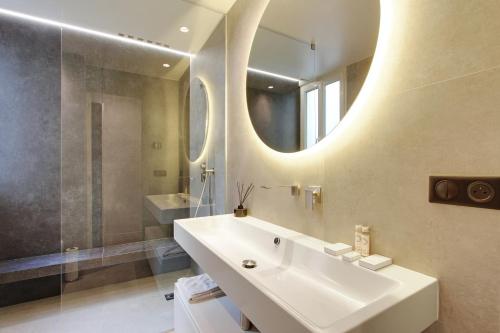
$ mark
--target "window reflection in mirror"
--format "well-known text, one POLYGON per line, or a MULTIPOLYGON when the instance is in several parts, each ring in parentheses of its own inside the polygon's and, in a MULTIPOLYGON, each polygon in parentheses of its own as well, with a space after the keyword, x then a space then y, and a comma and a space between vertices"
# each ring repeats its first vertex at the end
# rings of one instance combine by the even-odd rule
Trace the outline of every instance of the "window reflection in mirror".
POLYGON ((319 88, 315 88, 306 92, 306 111, 306 145, 307 149, 317 143, 319 137, 318 135, 319 115, 318 111, 319 111, 319 88))
POLYGON ((282 152, 294 152, 309 148, 334 131, 348 111, 362 88, 370 67, 378 35, 379 17, 379 0, 348 1, 344 0, 311 0, 307 2, 299 0, 271 0, 258 27, 253 43, 248 67, 247 84, 247 102, 249 113, 254 129, 263 142, 273 149, 282 152))
POLYGON ((341 99, 340 93, 341 81, 335 81, 330 83, 325 86, 325 105, 324 109, 325 115, 325 124, 324 122, 325 129, 325 133, 329 133, 339 124, 341 116, 340 107, 341 109, 340 97, 341 99))

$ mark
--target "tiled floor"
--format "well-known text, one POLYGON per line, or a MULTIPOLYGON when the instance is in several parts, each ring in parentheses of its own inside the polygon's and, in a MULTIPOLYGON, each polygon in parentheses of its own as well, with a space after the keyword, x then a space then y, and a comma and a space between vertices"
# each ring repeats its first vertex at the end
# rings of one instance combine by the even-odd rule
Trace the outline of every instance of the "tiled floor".
POLYGON ((175 281, 180 277, 193 275, 190 270, 183 270, 112 285, 66 294, 61 297, 55 297, 3 308, 0 308, 0 333, 49 333, 70 332, 74 333, 89 332, 95 333, 106 332, 156 333, 173 332, 173 301, 166 301, 164 295, 173 291, 175 281))

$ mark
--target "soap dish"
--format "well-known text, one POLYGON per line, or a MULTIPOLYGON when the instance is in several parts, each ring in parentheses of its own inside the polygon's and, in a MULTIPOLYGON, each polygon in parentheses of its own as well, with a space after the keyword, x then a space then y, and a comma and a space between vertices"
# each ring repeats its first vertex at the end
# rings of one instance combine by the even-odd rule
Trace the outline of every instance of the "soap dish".
POLYGON ((392 264, 392 259, 384 256, 378 255, 372 255, 359 260, 359 265, 363 267, 367 268, 371 270, 377 270, 392 264))
POLYGON ((331 255, 336 256, 338 256, 352 251, 352 246, 342 243, 337 243, 329 245, 328 245, 324 247, 324 252, 331 255))
POLYGON ((359 259, 361 256, 361 254, 355 251, 351 251, 351 252, 346 253, 342 255, 342 259, 345 261, 350 262, 352 262, 359 259))

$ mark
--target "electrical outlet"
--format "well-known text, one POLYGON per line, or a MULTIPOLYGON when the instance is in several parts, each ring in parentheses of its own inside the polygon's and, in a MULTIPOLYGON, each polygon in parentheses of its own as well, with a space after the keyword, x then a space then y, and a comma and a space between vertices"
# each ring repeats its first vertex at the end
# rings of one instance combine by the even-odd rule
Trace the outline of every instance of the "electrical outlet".
POLYGON ((443 204, 467 206, 500 210, 500 195, 496 195, 500 190, 500 177, 463 177, 431 176, 429 179, 429 202, 443 204))
POLYGON ((469 198, 473 201, 479 203, 486 203, 490 202, 494 199, 495 195, 495 190, 493 186, 487 182, 483 181, 474 181, 468 185, 467 192, 469 198))

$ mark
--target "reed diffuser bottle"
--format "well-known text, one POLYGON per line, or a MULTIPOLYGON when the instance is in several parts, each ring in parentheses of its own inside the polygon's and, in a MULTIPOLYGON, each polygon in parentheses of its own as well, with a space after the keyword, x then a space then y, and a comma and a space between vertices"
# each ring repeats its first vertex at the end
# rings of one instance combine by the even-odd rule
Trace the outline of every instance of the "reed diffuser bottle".
POLYGON ((247 212, 247 208, 244 207, 244 202, 246 201, 253 190, 255 185, 251 184, 247 187, 246 188, 244 184, 241 184, 238 181, 237 184, 239 203, 238 207, 234 209, 234 216, 237 217, 243 217, 247 216, 248 210, 247 212))

